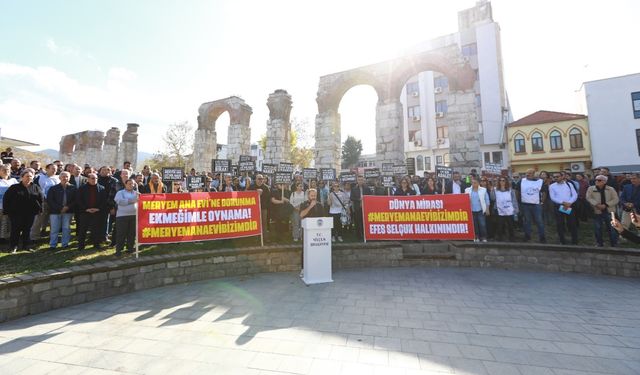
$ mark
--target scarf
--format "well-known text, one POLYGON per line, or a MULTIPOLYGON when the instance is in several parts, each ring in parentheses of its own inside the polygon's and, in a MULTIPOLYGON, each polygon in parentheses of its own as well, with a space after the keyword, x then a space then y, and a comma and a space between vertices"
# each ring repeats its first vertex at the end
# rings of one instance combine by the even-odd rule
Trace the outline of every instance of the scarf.
POLYGON ((154 189, 154 184, 150 182, 149 185, 150 192, 153 194, 162 193, 163 193, 163 188, 164 186, 161 180, 158 183, 157 189, 154 189))

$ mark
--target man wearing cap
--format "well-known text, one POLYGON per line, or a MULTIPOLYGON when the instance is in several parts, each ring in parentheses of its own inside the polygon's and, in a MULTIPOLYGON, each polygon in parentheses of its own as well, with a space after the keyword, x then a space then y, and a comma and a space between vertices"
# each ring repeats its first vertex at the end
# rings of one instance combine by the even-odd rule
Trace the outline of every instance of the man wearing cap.
POLYGON ((595 179, 595 186, 590 186, 587 190, 586 199, 594 210, 594 225, 595 237, 597 242, 597 246, 602 247, 603 245, 602 228, 605 227, 609 235, 610 244, 613 248, 617 245, 618 233, 611 226, 611 213, 615 212, 619 199, 615 189, 607 185, 607 177, 604 175, 597 175, 595 179))

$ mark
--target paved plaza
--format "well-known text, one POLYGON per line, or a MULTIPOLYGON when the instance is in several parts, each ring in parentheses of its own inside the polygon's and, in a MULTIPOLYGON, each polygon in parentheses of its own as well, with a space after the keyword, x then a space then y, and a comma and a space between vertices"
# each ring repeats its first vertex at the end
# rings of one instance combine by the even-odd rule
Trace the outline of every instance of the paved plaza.
POLYGON ((102 300, 0 324, 0 374, 281 374, 489 374, 556 375, 601 374, 640 374, 640 280, 580 275, 477 269, 399 268, 384 269, 342 270, 334 273, 335 283, 306 287, 295 274, 269 274, 252 277, 215 280, 150 290, 102 300))

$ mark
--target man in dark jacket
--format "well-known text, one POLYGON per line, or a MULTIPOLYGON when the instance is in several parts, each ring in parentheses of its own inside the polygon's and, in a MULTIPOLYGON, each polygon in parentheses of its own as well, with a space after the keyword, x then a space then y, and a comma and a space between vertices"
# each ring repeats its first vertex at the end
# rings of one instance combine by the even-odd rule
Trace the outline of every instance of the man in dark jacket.
POLYGON ((50 188, 46 199, 48 204, 50 215, 50 249, 55 249, 57 245, 59 232, 62 231, 62 245, 63 249, 68 248, 71 237, 71 231, 70 226, 76 203, 76 187, 69 182, 70 178, 70 173, 65 171, 60 173, 60 183, 50 188))
POLYGON ((634 211, 640 209, 640 173, 635 173, 630 175, 630 183, 625 185, 622 189, 622 192, 620 196, 620 202, 624 211, 622 217, 622 224, 625 228, 629 227, 631 222, 629 213, 634 211))
POLYGON ((42 212, 43 201, 44 197, 41 189, 38 185, 33 183, 34 175, 34 169, 28 168, 21 172, 20 183, 11 185, 5 193, 3 199, 3 213, 8 215, 11 223, 10 246, 11 251, 16 252, 18 248, 19 240, 22 239, 23 248, 31 251, 30 230, 33 224, 35 216, 42 212))
POLYGON ((115 199, 115 194, 124 186, 119 184, 119 180, 111 176, 111 170, 108 166, 103 166, 99 169, 98 184, 104 188, 107 198, 107 212, 103 213, 104 218, 102 240, 106 241, 108 240, 108 236, 115 222, 115 212, 116 208, 115 199))
POLYGON ((446 182, 445 187, 445 194, 460 194, 464 193, 466 188, 468 187, 466 183, 462 180, 459 172, 454 171, 452 175, 452 180, 446 182))
POLYGON ((357 184, 352 187, 350 199, 352 203, 353 207, 353 213, 354 217, 356 234, 358 239, 361 240, 364 238, 363 226, 362 205, 363 196, 368 195, 372 195, 373 193, 368 185, 366 185, 364 177, 359 175, 357 178, 357 184))
POLYGON ((77 225, 78 249, 82 251, 85 247, 85 242, 87 230, 91 230, 91 240, 95 249, 101 249, 100 243, 104 240, 104 225, 108 213, 107 194, 105 188, 97 183, 98 179, 96 174, 92 173, 88 175, 88 183, 79 188, 77 194, 78 221, 77 225))

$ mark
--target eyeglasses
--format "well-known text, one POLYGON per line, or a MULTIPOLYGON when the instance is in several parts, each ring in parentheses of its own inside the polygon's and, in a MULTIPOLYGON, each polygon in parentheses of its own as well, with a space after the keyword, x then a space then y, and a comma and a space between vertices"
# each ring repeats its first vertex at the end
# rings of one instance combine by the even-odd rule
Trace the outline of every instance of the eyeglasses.
POLYGON ((606 182, 606 180, 602 179, 596 179, 596 182, 606 182))

